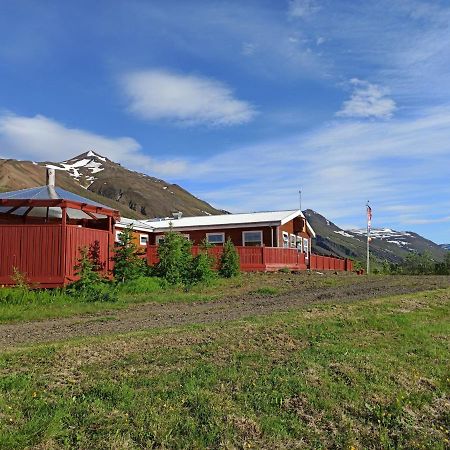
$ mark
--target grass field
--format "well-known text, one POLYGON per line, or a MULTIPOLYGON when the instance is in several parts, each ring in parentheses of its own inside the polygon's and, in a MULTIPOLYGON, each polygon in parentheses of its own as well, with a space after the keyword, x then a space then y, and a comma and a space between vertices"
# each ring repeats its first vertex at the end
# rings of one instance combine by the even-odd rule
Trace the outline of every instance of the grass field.
POLYGON ((0 448, 101 448, 350 448, 449 448, 449 324, 450 288, 426 292, 340 304, 315 305, 307 309, 232 322, 162 329, 111 337, 94 338, 12 350, 0 355, 0 448))

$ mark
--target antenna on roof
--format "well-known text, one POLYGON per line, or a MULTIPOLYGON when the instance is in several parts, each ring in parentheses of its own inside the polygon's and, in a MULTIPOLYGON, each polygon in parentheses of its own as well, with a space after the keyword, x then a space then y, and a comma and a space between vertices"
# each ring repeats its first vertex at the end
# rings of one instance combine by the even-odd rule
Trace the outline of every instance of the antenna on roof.
POLYGON ((46 175, 46 182, 47 186, 50 186, 55 187, 55 169, 53 168, 47 168, 46 175))

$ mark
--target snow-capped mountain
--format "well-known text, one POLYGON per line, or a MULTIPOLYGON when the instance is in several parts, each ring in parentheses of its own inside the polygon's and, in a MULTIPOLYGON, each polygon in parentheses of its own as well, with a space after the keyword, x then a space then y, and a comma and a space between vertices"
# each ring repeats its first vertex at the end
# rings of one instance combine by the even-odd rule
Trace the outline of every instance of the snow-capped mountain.
MULTIPOLYGON (((340 228, 315 211, 309 210, 305 210, 305 215, 318 235, 313 245, 313 251, 320 254, 330 254, 338 256, 348 256, 362 260, 364 260, 366 254, 367 230, 344 230, 340 228)), ((371 254, 375 257, 381 260, 387 260, 393 262, 400 262, 408 253, 413 252, 421 253, 428 250, 436 260, 442 260, 445 254, 445 250, 440 246, 429 240, 411 231, 398 231, 387 228, 371 230, 371 254)))
POLYGON ((216 209, 206 202, 194 196, 179 186, 151 176, 130 170, 92 150, 64 161, 60 162, 51 161, 39 162, 8 160, 0 160, 0 190, 12 190, 31 187, 44 184, 45 176, 45 168, 54 168, 56 172, 56 180, 58 185, 68 190, 101 203, 107 204, 119 210, 124 217, 141 218, 167 217, 180 210, 186 216, 216 214, 224 212, 216 209))

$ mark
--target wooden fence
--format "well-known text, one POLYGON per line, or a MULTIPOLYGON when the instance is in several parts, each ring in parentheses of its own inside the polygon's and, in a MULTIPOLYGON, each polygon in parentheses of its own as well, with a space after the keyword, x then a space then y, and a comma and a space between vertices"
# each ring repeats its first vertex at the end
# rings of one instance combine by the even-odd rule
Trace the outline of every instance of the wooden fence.
POLYGON ((24 274, 30 283, 44 287, 52 287, 61 286, 76 279, 74 267, 80 255, 79 251, 80 247, 89 246, 97 243, 98 247, 100 260, 106 273, 112 268, 112 252, 113 236, 108 231, 84 228, 73 225, 49 224, 35 225, 28 224, 24 225, 0 225, 0 285, 10 285, 14 284, 12 277, 14 268, 24 274))
MULTIPOLYGON (((235 246, 240 258, 240 266, 242 271, 276 271, 282 268, 287 268, 291 270, 305 270, 309 268, 312 270, 352 271, 352 260, 344 259, 314 255, 310 255, 309 262, 305 258, 305 254, 300 252, 296 249, 291 249, 275 247, 251 247, 235 246)), ((158 246, 150 244, 147 248, 147 263, 151 266, 157 263, 159 260, 157 253, 158 246)), ((220 256, 223 250, 223 246, 216 246, 208 249, 208 253, 215 258, 217 267, 220 256)), ((193 255, 197 255, 201 251, 199 246, 193 246, 192 251, 193 255)))

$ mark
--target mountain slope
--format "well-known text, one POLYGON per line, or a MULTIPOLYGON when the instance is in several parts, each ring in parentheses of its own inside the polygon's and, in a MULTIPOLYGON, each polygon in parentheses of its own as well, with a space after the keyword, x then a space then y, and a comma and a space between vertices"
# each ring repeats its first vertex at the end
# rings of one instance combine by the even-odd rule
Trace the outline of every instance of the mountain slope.
MULTIPOLYGON (((310 223, 318 236, 313 243, 313 252, 320 254, 330 254, 342 257, 349 257, 361 260, 366 258, 366 230, 343 230, 318 213, 312 210, 306 210, 304 213, 310 223)), ((406 255, 411 252, 423 253, 425 251, 429 251, 435 260, 443 260, 446 251, 441 247, 433 242, 413 232, 400 232, 389 229, 373 229, 371 233, 372 239, 370 245, 371 255, 380 260, 385 260, 397 263, 401 262, 406 255)))
POLYGON ((439 244, 441 245, 439 246, 445 250, 450 251, 450 244, 439 244))
POLYGON ((35 163, 30 161, 0 160, 0 190, 17 190, 45 184, 45 167, 52 167, 56 169, 56 180, 58 186, 101 203, 118 209, 124 217, 141 218, 167 217, 177 210, 188 216, 224 213, 194 196, 176 184, 171 184, 153 177, 126 169, 119 164, 93 152, 89 151, 64 162, 49 162, 35 163))

